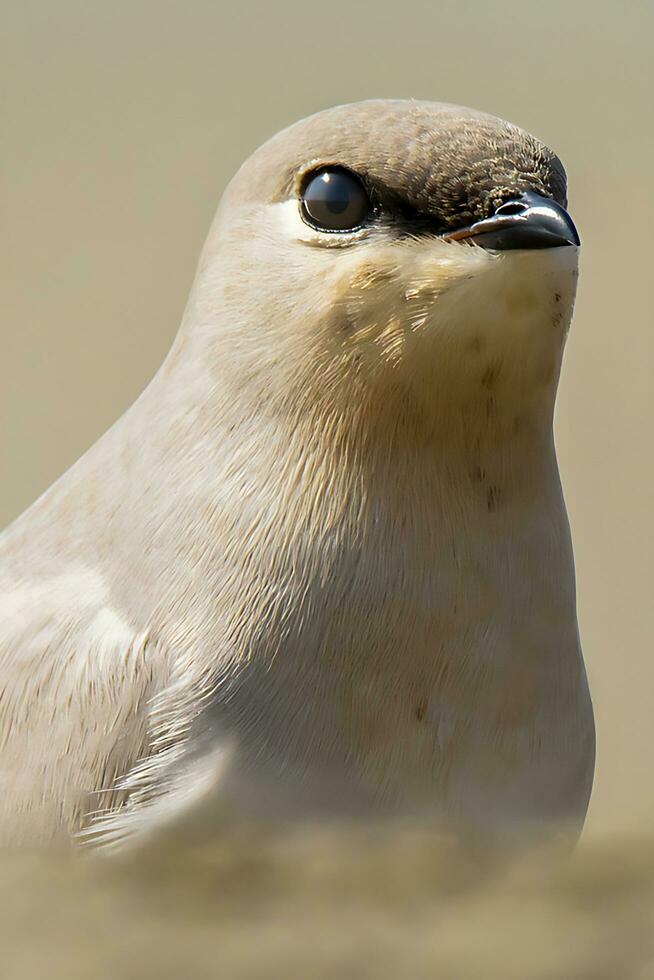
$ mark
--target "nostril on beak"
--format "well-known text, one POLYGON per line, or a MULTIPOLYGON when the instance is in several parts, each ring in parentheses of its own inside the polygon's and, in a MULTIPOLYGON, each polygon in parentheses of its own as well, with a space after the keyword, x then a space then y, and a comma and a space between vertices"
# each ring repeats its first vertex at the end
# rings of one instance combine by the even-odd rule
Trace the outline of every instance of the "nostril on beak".
POLYGON ((527 209, 528 205, 525 203, 518 201, 509 201, 499 207, 495 212, 496 215, 513 215, 522 213, 527 209))

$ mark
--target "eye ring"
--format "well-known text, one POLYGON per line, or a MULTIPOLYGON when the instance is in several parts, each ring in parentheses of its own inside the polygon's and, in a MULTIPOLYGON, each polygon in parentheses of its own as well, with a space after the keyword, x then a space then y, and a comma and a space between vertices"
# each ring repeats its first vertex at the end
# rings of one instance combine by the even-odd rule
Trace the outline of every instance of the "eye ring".
POLYGON ((373 213, 373 206, 362 179, 353 171, 338 165, 321 167, 308 173, 303 180, 300 196, 300 209, 303 220, 314 229, 325 233, 342 234, 359 230, 373 213))

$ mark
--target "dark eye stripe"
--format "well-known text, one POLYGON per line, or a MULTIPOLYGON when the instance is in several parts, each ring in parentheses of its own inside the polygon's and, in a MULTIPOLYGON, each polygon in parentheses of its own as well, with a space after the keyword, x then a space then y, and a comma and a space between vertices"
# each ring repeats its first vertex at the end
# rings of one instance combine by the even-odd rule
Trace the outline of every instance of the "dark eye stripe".
POLYGON ((372 206, 364 185, 358 176, 345 168, 332 167, 323 169, 310 175, 301 194, 301 206, 304 220, 318 230, 330 232, 341 232, 353 230, 361 226, 372 212, 372 206))

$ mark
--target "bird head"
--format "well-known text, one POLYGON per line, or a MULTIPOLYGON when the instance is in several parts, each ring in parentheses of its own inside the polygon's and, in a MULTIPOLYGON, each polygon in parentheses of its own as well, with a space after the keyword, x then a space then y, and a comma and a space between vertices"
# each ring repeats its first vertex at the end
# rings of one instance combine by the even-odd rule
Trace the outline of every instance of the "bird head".
POLYGON ((579 238, 566 209, 566 173, 555 154, 528 133, 495 117, 454 106, 424 102, 378 100, 332 108, 301 121, 271 139, 243 165, 227 189, 200 263, 188 317, 209 341, 209 359, 224 384, 252 394, 263 411, 267 405, 292 411, 299 405, 373 420, 396 431, 400 421, 429 432, 481 424, 514 431, 518 417, 534 416, 550 426, 561 360, 574 299, 579 238))

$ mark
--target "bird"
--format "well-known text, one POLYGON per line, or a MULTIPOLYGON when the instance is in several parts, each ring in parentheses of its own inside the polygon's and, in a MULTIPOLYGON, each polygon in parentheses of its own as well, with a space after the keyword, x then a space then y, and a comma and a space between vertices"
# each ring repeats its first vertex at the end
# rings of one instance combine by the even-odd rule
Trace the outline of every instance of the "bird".
POLYGON ((557 155, 523 129, 485 113, 442 102, 378 99, 327 108, 269 138, 241 167, 224 192, 200 259, 178 335, 158 372, 131 409, 0 537, 0 837, 9 846, 86 842, 112 848, 138 845, 173 827, 219 828, 268 821, 418 819, 454 835, 499 841, 581 831, 592 787, 595 751, 593 711, 578 633, 573 550, 552 432, 555 398, 577 285, 579 236, 567 209, 566 173, 557 155))

